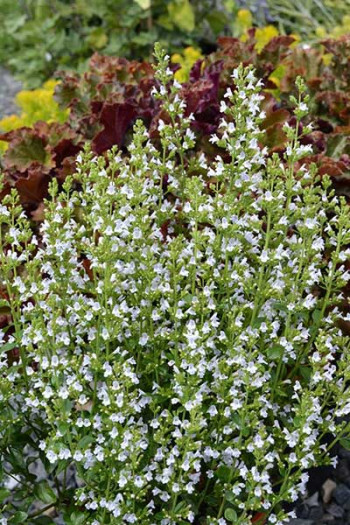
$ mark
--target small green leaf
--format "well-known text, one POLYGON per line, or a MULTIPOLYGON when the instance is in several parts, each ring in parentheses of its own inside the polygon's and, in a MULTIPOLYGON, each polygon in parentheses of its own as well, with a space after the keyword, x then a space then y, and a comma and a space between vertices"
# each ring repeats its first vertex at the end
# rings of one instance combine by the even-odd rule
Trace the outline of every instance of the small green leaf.
POLYGON ((63 437, 66 434, 69 429, 69 424, 66 422, 58 422, 57 427, 59 431, 62 435, 63 437))
POLYGON ((341 438, 339 441, 340 445, 347 450, 350 450, 350 438, 341 438))
POLYGON ((22 511, 17 511, 9 521, 11 523, 15 523, 22 524, 27 519, 28 515, 27 513, 22 511))
POLYGON ((4 308, 4 307, 8 308, 10 307, 10 303, 6 300, 4 299, 0 299, 0 308, 4 308))
POLYGON ((91 435, 87 435, 80 439, 77 445, 77 446, 79 449, 83 449, 89 445, 93 440, 92 436, 91 435))
POLYGON ((234 493, 230 491, 226 491, 225 494, 225 499, 230 503, 234 503, 234 502, 236 498, 235 494, 234 493))
POLYGON ((56 471, 55 470, 56 475, 58 475, 62 472, 68 467, 69 463, 68 461, 61 460, 58 464, 56 471))
POLYGON ((270 360, 280 359, 282 357, 284 350, 284 348, 280 345, 277 344, 267 349, 267 355, 270 360))
POLYGON ((17 346, 18 346, 16 340, 15 342, 9 343, 5 343, 5 344, 0 346, 0 352, 6 352, 11 350, 17 346))
POLYGON ((0 489, 0 502, 3 502, 11 493, 8 489, 2 488, 4 489, 0 489))
POLYGON ((287 306, 286 304, 282 302, 277 301, 272 305, 274 309, 281 311, 287 312, 288 310, 287 306))
POLYGON ((47 504, 50 504, 56 501, 57 498, 55 493, 51 487, 49 486, 47 482, 41 482, 36 486, 35 490, 35 494, 38 498, 41 501, 47 504))
POLYGON ((237 521, 237 514, 234 509, 228 508, 227 510, 226 508, 224 515, 227 520, 233 523, 236 523, 237 521))
POLYGON ((216 476, 221 480, 225 482, 228 482, 230 478, 231 471, 230 468, 224 465, 222 465, 217 469, 216 474, 216 476))
POLYGON ((317 310, 314 310, 312 314, 312 318, 315 323, 319 323, 321 319, 321 310, 315 309, 317 310))
POLYGON ((97 27, 90 33, 87 39, 87 41, 92 48, 95 49, 101 49, 105 47, 107 45, 108 41, 108 37, 104 31, 102 27, 97 27))
POLYGON ((85 522, 86 518, 87 517, 83 514, 76 511, 70 515, 70 517, 71 523, 75 525, 81 525, 85 522))
POLYGON ((308 381, 310 379, 311 373, 312 371, 310 367, 306 366, 301 366, 299 370, 300 370, 300 373, 304 379, 308 381))
POLYGON ((259 328, 261 325, 266 319, 263 317, 260 317, 256 318, 252 325, 252 328, 259 328))
POLYGON ((208 14, 206 18, 211 28, 215 35, 218 35, 224 28, 227 23, 227 18, 224 13, 221 12, 217 10, 215 10, 208 14))

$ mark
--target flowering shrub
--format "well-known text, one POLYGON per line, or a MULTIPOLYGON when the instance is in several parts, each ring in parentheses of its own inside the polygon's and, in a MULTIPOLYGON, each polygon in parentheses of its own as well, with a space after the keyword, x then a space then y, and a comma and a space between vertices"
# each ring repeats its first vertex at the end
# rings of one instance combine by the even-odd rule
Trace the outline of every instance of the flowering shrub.
POLYGON ((326 176, 320 180, 314 168, 299 166, 310 147, 300 141, 310 130, 300 125, 308 110, 303 83, 298 79, 299 96, 294 102, 295 126, 284 126, 288 141, 283 159, 259 147, 262 94, 252 69, 236 68, 220 108, 220 125, 210 140, 222 152, 214 159, 197 151, 179 82, 174 81, 167 56, 156 46, 158 87, 152 91, 163 111, 158 123, 160 147, 156 149, 145 126, 138 120, 127 155, 113 148, 104 159, 86 151, 78 157, 76 173, 65 180, 61 193, 53 179, 39 238, 33 235, 13 189, 0 207, 1 235, 0 267, 4 290, 2 304, 12 318, 12 325, 1 333, 0 453, 3 466, 2 514, 11 524, 33 519, 51 507, 64 514, 65 523, 115 524, 132 523, 174 525, 197 522, 209 525, 248 524, 262 511, 270 524, 284 521, 283 502, 295 500, 305 487, 308 467, 330 462, 325 436, 345 440, 349 427, 340 419, 349 412, 349 341, 334 324, 341 314, 337 305, 343 298, 340 290, 350 278, 344 266, 349 257, 350 211, 343 198, 336 197, 326 176), (30 473, 30 464, 39 457, 54 483, 39 482, 30 473), (66 472, 73 464, 78 476, 78 488, 66 487, 66 472), (7 486, 10 475, 20 483, 10 496, 7 486), (43 501, 43 511, 31 511, 33 500, 43 501))

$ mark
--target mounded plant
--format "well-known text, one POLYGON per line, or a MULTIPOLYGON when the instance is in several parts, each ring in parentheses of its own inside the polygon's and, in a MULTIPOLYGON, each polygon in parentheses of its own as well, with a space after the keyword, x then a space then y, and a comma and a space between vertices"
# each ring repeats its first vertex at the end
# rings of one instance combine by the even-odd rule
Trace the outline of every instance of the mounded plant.
MULTIPOLYGON (((62 110, 54 99, 54 92, 58 82, 54 80, 47 80, 40 89, 30 90, 25 90, 18 92, 15 98, 17 106, 22 110, 20 115, 14 114, 7 116, 0 120, 0 132, 9 132, 19 128, 29 128, 39 121, 63 123, 67 120, 69 113, 68 109, 62 110)), ((0 141, 0 154, 7 150, 8 143, 4 141, 0 141)))
POLYGON ((332 462, 328 451, 337 440, 348 443, 348 426, 342 417, 349 413, 349 341, 336 326, 337 319, 349 319, 338 307, 345 300, 341 291, 350 276, 345 267, 349 258, 350 212, 344 198, 335 197, 328 177, 319 178, 315 165, 307 168, 301 164, 310 147, 300 143, 310 127, 300 125, 308 112, 306 90, 300 78, 294 103, 295 126, 284 126, 288 140, 285 155, 269 157, 260 145, 261 87, 251 68, 235 68, 221 107, 219 129, 210 139, 222 153, 213 158, 197 150, 179 83, 173 80, 168 57, 156 46, 158 87, 153 92, 164 113, 158 124, 160 147, 155 147, 144 125, 139 120, 126 154, 113 148, 104 159, 87 150, 78 157, 76 173, 66 179, 61 192, 53 180, 40 233, 34 236, 13 189, 4 199, 0 209, 2 251, 0 255, 1 280, 4 287, 2 304, 13 323, 1 332, 0 437, 3 523, 51 523, 42 514, 56 508, 68 524, 120 524, 133 523, 169 525, 200 523, 204 525, 249 524, 263 516, 272 524, 281 524, 287 516, 282 503, 295 500, 305 488, 308 468, 332 462), (37 482, 29 467, 34 460, 40 461, 50 475, 49 481, 37 482), (75 468, 79 487, 67 486, 67 469, 75 468), (31 510, 34 499, 42 502, 43 510, 31 510), (9 476, 16 480, 17 486, 8 492, 9 476))

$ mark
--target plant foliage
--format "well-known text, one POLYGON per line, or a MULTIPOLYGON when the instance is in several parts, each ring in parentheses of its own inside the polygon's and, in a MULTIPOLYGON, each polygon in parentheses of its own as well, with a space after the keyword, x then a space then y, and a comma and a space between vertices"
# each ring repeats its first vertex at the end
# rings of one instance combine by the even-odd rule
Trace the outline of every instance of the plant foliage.
POLYGON ((153 45, 156 40, 164 40, 174 53, 189 45, 213 46, 216 36, 233 27, 238 8, 234 4, 223 10, 216 9, 214 0, 195 2, 188 0, 92 0, 88 1, 82 0, 22 0, 15 2, 8 0, 0 0, 0 63, 5 64, 29 87, 38 87, 43 81, 52 76, 58 68, 64 68, 83 71, 89 58, 94 52, 140 59, 151 57, 153 45))
MULTIPOLYGON (((7 132, 24 127, 31 127, 39 121, 64 123, 67 119, 69 113, 69 109, 60 109, 59 105, 54 99, 54 90, 58 83, 56 80, 47 80, 41 88, 33 90, 24 90, 17 93, 15 100, 17 105, 21 111, 20 115, 14 114, 3 118, 0 122, 0 131, 7 132)), ((7 147, 7 142, 0 140, 0 151, 4 152, 7 147)))

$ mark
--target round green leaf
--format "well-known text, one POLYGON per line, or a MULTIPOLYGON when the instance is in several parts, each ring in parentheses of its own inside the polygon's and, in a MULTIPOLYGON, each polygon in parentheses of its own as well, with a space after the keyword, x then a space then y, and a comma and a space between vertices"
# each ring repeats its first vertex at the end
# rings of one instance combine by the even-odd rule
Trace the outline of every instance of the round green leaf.
POLYGON ((231 508, 227 508, 229 509, 226 509, 224 515, 227 520, 233 523, 235 523, 237 520, 237 514, 235 510, 231 508))

